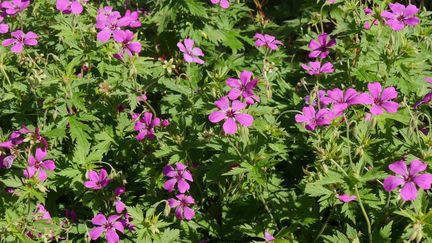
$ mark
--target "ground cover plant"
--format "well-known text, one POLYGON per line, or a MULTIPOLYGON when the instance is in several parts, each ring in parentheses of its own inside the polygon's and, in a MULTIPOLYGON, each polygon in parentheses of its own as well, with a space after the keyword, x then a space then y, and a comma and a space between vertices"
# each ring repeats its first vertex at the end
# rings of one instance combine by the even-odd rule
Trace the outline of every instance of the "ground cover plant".
POLYGON ((432 68, 432 2, 421 0, 159 0, 91 1, 83 0, 0 0, 0 242, 7 242, 279 242, 432 242, 431 184, 432 142, 431 132, 432 68))

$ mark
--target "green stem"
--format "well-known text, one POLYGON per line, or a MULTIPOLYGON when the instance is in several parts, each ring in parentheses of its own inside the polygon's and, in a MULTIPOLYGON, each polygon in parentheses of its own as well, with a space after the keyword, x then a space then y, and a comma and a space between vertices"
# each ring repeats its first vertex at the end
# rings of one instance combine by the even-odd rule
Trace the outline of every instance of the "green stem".
POLYGON ((369 242, 373 243, 372 238, 373 240, 372 236, 371 225, 369 218, 365 209, 362 202, 358 189, 357 185, 356 184, 355 189, 356 195, 362 212, 364 216, 367 226, 368 234, 369 238, 369 242))

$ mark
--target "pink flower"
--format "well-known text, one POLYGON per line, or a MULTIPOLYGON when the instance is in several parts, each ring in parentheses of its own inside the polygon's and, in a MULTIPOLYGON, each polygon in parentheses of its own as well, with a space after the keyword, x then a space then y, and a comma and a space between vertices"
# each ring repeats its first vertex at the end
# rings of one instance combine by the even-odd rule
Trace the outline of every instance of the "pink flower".
POLYGON ((229 0, 211 0, 211 2, 213 5, 218 4, 224 9, 225 9, 229 8, 230 4, 229 0))
POLYGON ((372 21, 372 23, 371 25, 370 21, 366 21, 363 26, 364 28, 364 29, 368 30, 372 27, 372 24, 375 25, 375 26, 379 24, 377 23, 379 23, 377 19, 376 19, 372 21))
POLYGON ((430 84, 432 84, 432 78, 430 77, 425 77, 424 80, 430 84))
POLYGON ((387 11, 382 11, 381 15, 385 20, 386 24, 396 31, 399 31, 406 27, 405 26, 405 25, 414 26, 418 25, 420 21, 420 18, 413 16, 418 13, 419 9, 414 5, 409 5, 405 7, 405 6, 399 3, 393 3, 395 4, 390 3, 389 6, 391 10, 391 12, 387 11))
POLYGON ((275 240, 276 238, 266 230, 264 234, 264 238, 265 242, 271 242, 275 240))
POLYGON ((390 176, 384 180, 384 189, 387 191, 392 191, 401 185, 400 195, 403 201, 411 201, 416 199, 417 195, 417 191, 416 186, 428 191, 431 187, 432 181, 432 175, 428 173, 422 174, 418 173, 427 170, 427 164, 423 163, 419 160, 412 160, 410 164, 410 168, 408 172, 408 170, 405 161, 401 160, 393 163, 388 166, 389 169, 397 174, 396 176, 390 176))
POLYGON ((195 204, 195 203, 194 199, 190 196, 189 196, 182 194, 177 194, 176 197, 178 199, 172 198, 168 199, 168 203, 171 209, 172 208, 176 208, 175 212, 176 216, 177 219, 181 220, 185 219, 187 220, 191 220, 195 215, 195 211, 189 207, 190 205, 195 204))
POLYGON ((139 20, 139 15, 138 11, 134 11, 126 10, 125 14, 123 18, 124 18, 128 19, 129 23, 129 27, 134 28, 141 27, 142 23, 139 20))
POLYGON ((154 128, 160 125, 160 119, 156 117, 153 120, 153 114, 150 112, 145 112, 143 117, 140 118, 135 121, 134 131, 140 131, 136 137, 136 139, 139 141, 146 139, 148 139, 152 140, 156 138, 154 128))
POLYGON ((89 181, 84 182, 84 186, 88 188, 90 188, 94 190, 99 190, 107 186, 110 180, 109 180, 107 172, 105 169, 101 169, 99 173, 99 175, 97 172, 92 170, 88 172, 87 176, 89 180, 89 181))
POLYGON ((304 123, 307 125, 305 126, 307 130, 314 130, 318 126, 330 125, 333 118, 333 113, 325 109, 321 109, 316 112, 314 107, 312 106, 307 106, 302 109, 303 114, 297 114, 295 117, 296 122, 299 123, 304 123))
POLYGON ((16 156, 14 155, 0 155, 0 169, 9 169, 11 168, 13 163, 16 158, 16 156))
POLYGON ((333 104, 333 111, 336 113, 340 113, 347 109, 349 106, 360 103, 359 98, 359 96, 358 92, 354 89, 352 88, 348 88, 345 92, 339 89, 340 88, 335 88, 335 89, 327 91, 327 97, 322 97, 323 102, 329 104, 333 104))
POLYGON ((279 48, 278 45, 283 45, 283 43, 275 38, 276 37, 266 34, 264 34, 256 33, 254 37, 256 39, 255 44, 256 47, 266 46, 272 50, 276 50, 279 48))
POLYGON ((121 217, 118 215, 112 215, 108 217, 108 220, 102 213, 98 213, 92 220, 93 225, 97 225, 98 227, 93 228, 89 233, 89 235, 92 240, 97 240, 104 232, 108 243, 117 243, 119 240, 119 236, 116 231, 118 231, 122 233, 124 232, 124 228, 123 224, 119 221, 117 220, 121 217))
POLYGON ((348 203, 357 199, 357 197, 353 195, 351 196, 347 194, 342 194, 344 195, 340 195, 339 194, 338 199, 341 201, 345 203, 348 203))
POLYGON ((115 190, 115 199, 114 203, 116 211, 119 214, 123 212, 125 210, 126 206, 121 200, 120 195, 122 195, 125 191, 125 187, 121 186, 122 187, 117 187, 115 190))
POLYGON ((420 106, 424 104, 425 104, 429 103, 432 99, 432 92, 430 92, 424 96, 421 100, 416 103, 415 104, 413 107, 415 109, 416 109, 420 106))
POLYGON ((45 220, 47 224, 48 223, 51 223, 52 219, 50 213, 45 209, 44 205, 40 204, 37 204, 36 207, 37 210, 36 215, 36 219, 39 220, 45 220))
POLYGON ((130 22, 130 18, 121 18, 119 11, 112 11, 112 7, 106 7, 98 10, 99 15, 96 18, 96 23, 95 27, 101 31, 97 35, 98 40, 104 43, 108 41, 113 35, 115 39, 120 39, 123 32, 121 28, 128 26, 130 22))
POLYGON ((121 51, 119 53, 113 54, 116 59, 122 60, 125 54, 126 54, 130 57, 134 56, 132 55, 134 54, 138 54, 141 50, 141 43, 137 42, 130 42, 132 41, 134 37, 134 33, 128 30, 127 30, 120 32, 114 37, 116 42, 120 43, 122 47, 121 51))
POLYGON ((330 51, 328 50, 336 44, 336 40, 335 39, 331 39, 327 41, 329 37, 327 33, 322 34, 318 36, 318 41, 313 39, 314 40, 311 40, 308 46, 312 51, 310 52, 309 57, 311 58, 315 58, 319 57, 321 58, 325 58, 329 55, 330 51))
POLYGON ((184 193, 190 189, 190 185, 186 182, 189 181, 193 182, 193 178, 191 173, 189 172, 191 171, 186 170, 187 166, 183 164, 179 162, 178 162, 175 169, 170 165, 165 166, 163 169, 163 174, 166 176, 171 178, 164 183, 164 187, 167 191, 172 192, 176 184, 178 189, 180 193, 184 193))
POLYGON ((162 122, 162 125, 164 128, 169 126, 170 125, 170 121, 168 119, 164 119, 162 122))
POLYGON ((5 9, 5 12, 9 15, 15 15, 28 7, 30 3, 30 0, 14 0, 10 1, 2 2, 1 7, 5 9))
POLYGON ((0 34, 4 34, 8 32, 9 31, 9 27, 8 24, 2 24, 2 23, 4 19, 4 17, 0 15, 0 34))
POLYGON ((72 13, 75 14, 81 14, 83 10, 82 2, 83 3, 85 3, 89 1, 87 0, 57 0, 56 3, 56 8, 63 13, 68 14, 72 13))
POLYGON ((28 33, 24 33, 23 31, 19 30, 17 31, 11 33, 11 34, 13 38, 4 40, 2 43, 3 46, 8 46, 13 45, 11 49, 12 53, 20 53, 22 52, 25 45, 32 46, 36 46, 38 43, 37 39, 38 35, 33 32, 29 31, 28 33))
POLYGON ((228 98, 231 100, 235 100, 240 96, 244 98, 247 104, 252 104, 256 101, 257 102, 261 101, 260 100, 259 96, 254 95, 253 91, 256 86, 257 86, 258 80, 259 79, 252 79, 253 73, 246 70, 245 70, 241 72, 240 76, 240 80, 238 79, 231 78, 227 79, 226 84, 233 89, 228 93, 228 98))
POLYGON ((251 126, 254 120, 252 116, 248 114, 239 113, 240 110, 246 108, 247 104, 241 102, 237 100, 232 101, 232 106, 231 108, 229 99, 226 96, 213 103, 221 110, 213 112, 209 116, 209 121, 213 123, 217 123, 223 120, 225 120, 223 125, 223 129, 226 134, 235 134, 237 131, 237 126, 236 121, 242 125, 246 127, 251 126))
POLYGON ((334 72, 334 68, 332 64, 333 63, 328 62, 324 64, 321 67, 321 63, 318 61, 314 61, 316 62, 309 62, 308 65, 304 64, 301 64, 301 67, 305 70, 311 75, 319 75, 323 73, 330 73, 334 72))
POLYGON ((357 104, 372 104, 370 111, 373 115, 382 115, 384 110, 390 113, 397 112, 399 104, 390 100, 396 99, 398 94, 394 87, 388 87, 383 90, 381 85, 378 81, 373 83, 368 83, 368 87, 370 94, 363 94, 357 98, 357 104))
POLYGON ((46 171, 52 171, 56 168, 55 164, 53 160, 49 160, 43 161, 47 154, 47 149, 37 148, 36 151, 36 158, 32 155, 29 156, 28 161, 29 166, 25 169, 23 175, 27 178, 31 178, 37 173, 40 181, 43 181, 47 179, 47 176, 46 171))
POLYGON ((26 136, 31 138, 31 142, 34 142, 43 145, 45 149, 48 149, 48 144, 45 138, 41 136, 40 131, 39 133, 39 128, 36 128, 34 132, 28 128, 24 125, 22 125, 22 128, 18 130, 13 132, 10 136, 8 141, 2 142, 0 144, 0 148, 4 148, 11 149, 16 146, 22 144, 24 141, 23 135, 27 135, 26 136))
POLYGON ((329 4, 335 4, 336 2, 336 0, 327 0, 326 3, 329 4))
POLYGON ((368 8, 364 8, 364 10, 363 10, 365 15, 372 15, 373 14, 372 9, 368 8))
POLYGON ((184 60, 189 63, 194 62, 199 64, 203 64, 204 62, 203 60, 198 57, 203 56, 204 56, 204 54, 201 49, 197 47, 193 47, 194 45, 194 41, 191 39, 185 39, 184 41, 184 45, 182 42, 178 42, 177 45, 177 46, 182 53, 183 51, 184 56, 184 60))

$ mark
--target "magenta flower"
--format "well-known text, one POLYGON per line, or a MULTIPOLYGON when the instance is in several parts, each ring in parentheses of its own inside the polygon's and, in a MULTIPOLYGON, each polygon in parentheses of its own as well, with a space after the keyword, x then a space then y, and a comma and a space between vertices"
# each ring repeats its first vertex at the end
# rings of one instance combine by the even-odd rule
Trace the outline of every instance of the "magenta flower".
POLYGON ((57 0, 56 2, 56 6, 57 10, 58 10, 65 14, 71 14, 69 13, 77 14, 81 14, 83 11, 83 6, 81 2, 85 3, 89 1, 87 0, 57 0))
POLYGON ((191 171, 186 170, 187 166, 179 162, 178 162, 175 169, 170 165, 165 166, 163 169, 163 174, 166 176, 171 178, 164 183, 164 188, 170 192, 172 192, 176 184, 178 189, 180 193, 184 193, 190 189, 190 185, 186 182, 189 181, 193 182, 193 178, 191 173, 189 172, 191 171))
POLYGON ((170 121, 168 119, 164 119, 162 122, 162 126, 165 128, 169 126, 170 125, 170 121))
POLYGON ((432 99, 432 92, 430 92, 427 94, 419 101, 412 107, 415 109, 416 109, 420 106, 424 104, 425 104, 429 103, 432 99))
POLYGON ((119 236, 116 231, 118 231, 122 233, 124 232, 124 228, 123 224, 119 221, 117 220, 122 216, 116 215, 112 215, 108 217, 108 220, 102 213, 98 213, 92 220, 93 225, 97 225, 98 227, 93 228, 89 233, 89 235, 92 240, 96 240, 104 233, 108 243, 117 243, 119 240, 119 236))
POLYGON ((416 199, 417 195, 417 186, 425 190, 431 189, 432 179, 432 175, 428 173, 422 174, 418 173, 427 170, 427 164, 423 163, 419 160, 412 160, 410 164, 410 168, 408 172, 408 170, 405 161, 401 160, 388 165, 388 168, 397 174, 396 176, 390 176, 384 180, 384 189, 389 192, 394 190, 399 186, 401 186, 400 195, 403 201, 411 201, 416 199))
POLYGON ((107 171, 105 169, 101 169, 99 173, 99 174, 95 171, 92 170, 88 172, 87 176, 89 180, 89 181, 84 182, 84 186, 88 188, 90 188, 94 190, 99 190, 107 186, 110 181, 108 177, 107 171))
POLYGON ((228 93, 228 98, 231 100, 235 100, 240 96, 244 98, 247 104, 254 104, 255 101, 259 103, 260 99, 259 96, 254 95, 253 91, 256 86, 257 86, 258 80, 259 79, 252 79, 253 73, 246 70, 245 70, 241 72, 240 76, 240 80, 238 79, 231 78, 227 79, 226 84, 233 89, 228 93))
POLYGON ((432 78, 430 77, 425 77, 424 80, 430 84, 432 84, 432 78))
POLYGON ((12 53, 20 53, 22 52, 25 45, 32 46, 36 46, 38 43, 37 39, 38 35, 33 32, 29 31, 28 33, 24 33, 23 31, 19 30, 17 31, 11 33, 11 34, 13 38, 4 40, 2 43, 3 46, 8 46, 13 45, 11 49, 12 53))
POLYGON ((25 135, 31 138, 31 142, 37 143, 43 145, 45 149, 48 149, 48 144, 45 138, 41 136, 41 135, 38 128, 36 128, 34 132, 28 128, 24 125, 22 125, 22 128, 18 130, 13 132, 10 136, 8 141, 2 142, 0 144, 0 148, 12 149, 14 147, 18 145, 23 143, 25 138, 22 136, 25 135))
POLYGON ((15 15, 28 7, 30 3, 30 0, 14 0, 10 1, 2 2, 1 7, 6 10, 4 11, 9 15, 15 15))
POLYGON ((405 7, 405 6, 399 3, 393 3, 395 4, 389 3, 389 7, 391 10, 391 12, 387 11, 382 11, 381 15, 385 20, 386 24, 396 31, 399 31, 406 27, 405 26, 405 25, 414 26, 418 25, 420 21, 420 18, 413 16, 418 13, 419 9, 414 5, 409 5, 405 7))
POLYGON ((112 8, 103 9, 99 9, 100 14, 96 18, 96 23, 95 27, 101 31, 97 35, 97 39, 104 43, 106 42, 113 36, 115 40, 121 39, 123 33, 122 28, 129 25, 129 18, 122 18, 119 12, 115 11, 111 12, 112 8))
POLYGON ((4 17, 0 15, 0 34, 4 34, 8 32, 9 31, 9 27, 8 24, 2 24, 2 23, 4 19, 4 17))
POLYGON ((255 44, 256 47, 266 46, 272 50, 276 50, 279 48, 278 45, 283 45, 283 43, 275 38, 276 37, 266 34, 264 34, 256 33, 254 37, 256 39, 255 44))
POLYGON ((303 107, 302 112, 304 113, 300 114, 297 114, 295 117, 296 122, 299 123, 304 123, 307 125, 305 126, 307 130, 314 130, 318 126, 330 125, 333 118, 333 113, 325 109, 321 109, 316 112, 314 107, 312 106, 305 106, 307 107, 303 107))
POLYGON ((37 204, 36 207, 37 210, 36 215, 36 219, 39 220, 45 220, 47 223, 51 223, 52 219, 50 214, 49 211, 46 210, 43 204, 37 204))
POLYGON ((340 113, 345 110, 352 105, 361 103, 361 100, 359 100, 359 96, 358 92, 354 89, 352 88, 348 88, 345 92, 339 89, 340 88, 335 88, 335 89, 327 91, 327 97, 322 97, 323 102, 328 104, 332 103, 333 105, 333 111, 336 113, 340 113))
POLYGON ((339 194, 338 199, 341 201, 345 203, 348 203, 357 199, 357 197, 353 195, 351 196, 347 194, 342 194, 344 195, 340 195, 339 194))
POLYGON ((125 210, 126 206, 121 200, 120 195, 122 195, 125 191, 125 187, 121 186, 122 187, 117 187, 115 190, 115 201, 114 203, 116 211, 119 214, 123 212, 125 210))
POLYGON ((204 54, 201 49, 197 47, 193 47, 194 45, 194 41, 191 39, 185 39, 184 41, 184 45, 182 42, 178 42, 177 45, 177 46, 182 53, 183 51, 184 56, 184 60, 189 63, 194 62, 199 64, 203 64, 204 62, 203 60, 198 57, 203 56, 204 56, 204 54))
POLYGON ((271 242, 275 240, 276 238, 266 230, 264 234, 264 238, 265 242, 271 242))
POLYGON ((11 168, 13 163, 16 158, 16 156, 14 155, 0 155, 0 169, 9 169, 11 168))
POLYGON ((208 118, 210 122, 215 123, 225 120, 223 125, 223 129, 226 134, 235 134, 237 131, 237 126, 236 121, 242 125, 246 127, 251 126, 254 120, 252 116, 248 114, 239 113, 240 110, 246 108, 247 104, 241 102, 237 100, 232 101, 232 106, 230 106, 230 100, 225 96, 219 100, 214 102, 215 106, 219 108, 221 111, 216 111, 210 114, 208 118))
POLYGON ((373 13, 372 9, 368 8, 364 8, 363 10, 365 15, 373 15, 373 13))
POLYGON ((128 25, 129 27, 134 28, 141 27, 142 25, 142 24, 139 20, 139 15, 138 11, 133 11, 127 10, 123 18, 129 19, 128 20, 128 25))
POLYGON ((225 9, 229 8, 230 4, 229 0, 211 0, 211 2, 213 5, 218 4, 224 9, 225 9))
POLYGON ((185 195, 186 194, 177 194, 176 197, 178 199, 172 198, 168 199, 168 203, 171 209, 172 208, 176 208, 175 213, 177 219, 181 220, 185 219, 187 220, 191 220, 195 215, 195 211, 189 207, 190 205, 195 204, 193 197, 185 195))
POLYGON ((330 5, 333 4, 337 3, 336 2, 336 0, 326 0, 326 3, 330 5))
POLYGON ((145 112, 143 117, 140 118, 135 121, 134 131, 140 131, 136 137, 136 139, 139 141, 146 139, 148 139, 152 140, 156 138, 154 128, 160 125, 160 119, 156 117, 153 120, 153 114, 150 112, 145 112))
POLYGON ((325 58, 329 55, 330 51, 328 50, 336 44, 336 40, 331 38, 328 42, 328 38, 329 38, 327 33, 322 34, 318 36, 318 41, 312 39, 309 44, 308 47, 312 50, 309 55, 310 58, 315 58, 319 57, 323 59, 324 58, 325 58))
POLYGON ((115 41, 121 44, 122 48, 120 52, 113 55, 117 59, 122 60, 125 54, 126 54, 130 57, 132 57, 134 53, 138 54, 141 50, 141 43, 137 42, 130 42, 132 41, 134 37, 134 33, 128 30, 125 30, 115 36, 115 41))
POLYGON ((36 151, 36 158, 32 155, 29 156, 28 160, 28 164, 29 166, 25 169, 23 175, 27 178, 31 178, 37 173, 40 181, 43 181, 47 179, 47 176, 46 171, 52 171, 56 168, 55 164, 53 160, 49 160, 43 161, 47 154, 47 149, 37 148, 36 151))
POLYGON ((314 61, 316 62, 309 62, 308 65, 304 64, 301 64, 301 67, 305 70, 311 75, 319 75, 323 73, 330 73, 334 72, 334 68, 332 64, 333 63, 328 62, 324 64, 321 67, 321 63, 318 61, 314 61))
POLYGON ((399 104, 390 100, 396 99, 398 94, 394 87, 388 87, 383 90, 381 85, 378 81, 373 83, 368 83, 368 87, 370 94, 362 94, 357 100, 357 104, 372 104, 370 111, 373 115, 382 115, 384 110, 390 113, 397 112, 399 104))
POLYGON ((372 21, 372 23, 370 21, 366 21, 363 26, 365 28, 363 29, 369 30, 372 26, 372 24, 375 25, 375 26, 379 24, 377 23, 379 23, 377 19, 376 19, 372 21))

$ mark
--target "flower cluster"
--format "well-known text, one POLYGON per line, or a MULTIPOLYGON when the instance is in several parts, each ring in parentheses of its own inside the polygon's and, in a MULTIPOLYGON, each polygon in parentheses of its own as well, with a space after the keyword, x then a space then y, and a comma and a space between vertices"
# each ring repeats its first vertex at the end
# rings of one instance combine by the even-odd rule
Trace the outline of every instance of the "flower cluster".
MULTIPOLYGON (((120 186, 115 188, 114 195, 111 200, 113 201, 114 208, 116 213, 111 215, 107 217, 102 213, 98 213, 92 220, 92 222, 96 227, 92 229, 89 233, 90 238, 94 240, 98 239, 101 235, 105 233, 105 236, 108 242, 114 243, 118 242, 120 238, 116 231, 123 233, 125 228, 126 228, 132 231, 134 230, 134 225, 129 222, 130 218, 126 210, 126 205, 122 201, 120 197, 126 191, 124 186, 120 186)), ((92 189, 96 191, 107 187, 110 181, 107 171, 105 169, 101 169, 99 173, 95 171, 89 171, 87 175, 88 181, 84 182, 84 186, 88 188, 92 189)))
MULTIPOLYGON (((317 40, 312 39, 309 43, 308 47, 311 51, 308 56, 311 58, 318 58, 325 59, 330 53, 330 48, 336 45, 336 39, 329 39, 328 33, 324 33, 318 36, 317 40)), ((319 75, 323 73, 330 73, 334 72, 333 64, 329 62, 322 64, 321 61, 312 61, 307 64, 301 64, 301 67, 305 70, 311 75, 319 75)))
POLYGON ((96 22, 95 26, 99 31, 97 35, 98 40, 104 43, 108 41, 113 38, 116 43, 120 45, 120 51, 114 55, 115 58, 121 60, 125 57, 125 54, 130 57, 140 52, 142 47, 140 42, 133 41, 134 37, 134 33, 126 28, 136 28, 142 25, 139 19, 139 15, 137 11, 133 11, 127 10, 124 16, 121 16, 120 12, 112 10, 114 8, 108 6, 98 10, 98 14, 96 17, 96 22))
MULTIPOLYGON (((17 30, 10 33, 13 38, 6 39, 2 41, 2 46, 11 46, 11 52, 16 53, 21 53, 24 49, 25 46, 36 46, 38 43, 37 39, 40 37, 32 31, 26 33, 22 30, 17 30)), ((3 22, 6 16, 14 17, 19 13, 25 10, 30 4, 30 0, 14 0, 8 1, 0 2, 0 34, 6 34, 9 30, 9 25, 3 22)))
POLYGON ((226 81, 227 84, 231 89, 227 96, 222 97, 221 99, 214 102, 215 106, 221 110, 213 112, 208 117, 210 122, 217 123, 224 120, 223 129, 226 134, 235 134, 238 128, 236 122, 237 122, 246 127, 251 126, 255 118, 248 114, 239 112, 248 106, 260 101, 258 96, 254 95, 253 91, 256 87, 259 79, 252 79, 254 73, 244 70, 240 75, 240 80, 231 78, 226 81), (238 100, 239 96, 241 100, 238 100))
POLYGON ((180 193, 176 195, 176 198, 172 198, 168 199, 168 203, 171 208, 176 208, 175 211, 176 218, 181 220, 185 219, 190 221, 195 215, 195 211, 189 207, 195 203, 193 197, 185 194, 191 188, 187 181, 193 182, 193 177, 189 170, 187 170, 187 166, 179 162, 175 164, 175 168, 169 164, 163 168, 163 174, 172 179, 168 179, 164 184, 164 187, 167 191, 172 192, 177 184, 177 188, 180 193))
POLYGON ((309 100, 311 98, 307 97, 306 103, 310 106, 303 107, 302 114, 297 114, 295 117, 296 122, 306 124, 306 130, 314 130, 318 126, 322 126, 329 125, 332 121, 334 119, 341 116, 346 109, 353 105, 370 105, 370 113, 373 115, 381 115, 386 111, 390 113, 396 112, 399 108, 399 104, 391 100, 396 99, 398 94, 394 87, 388 87, 383 89, 380 83, 376 82, 368 84, 369 93, 360 93, 353 88, 349 88, 345 91, 343 91, 338 88, 326 91, 321 89, 318 93, 318 102, 309 100))

